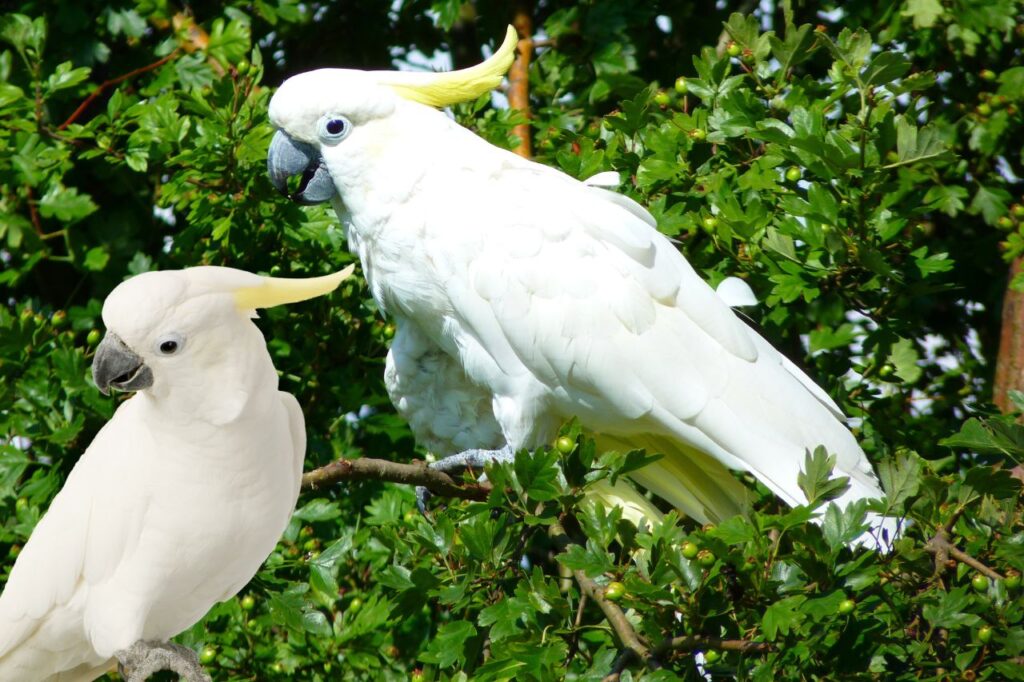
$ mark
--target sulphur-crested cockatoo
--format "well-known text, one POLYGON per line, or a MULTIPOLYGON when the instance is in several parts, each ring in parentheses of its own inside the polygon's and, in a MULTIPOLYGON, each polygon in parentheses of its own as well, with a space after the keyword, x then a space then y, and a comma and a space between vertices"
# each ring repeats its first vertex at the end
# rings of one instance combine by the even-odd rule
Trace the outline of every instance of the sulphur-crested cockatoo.
MULTIPOLYGON (((463 128, 436 108, 477 98, 497 86, 514 57, 515 35, 511 27, 503 45, 488 61, 466 70, 438 73, 323 69, 295 75, 283 83, 270 102, 270 120, 277 129, 268 154, 268 172, 276 187, 299 203, 333 202, 378 304, 394 321, 397 331, 386 362, 386 384, 394 403, 422 443, 441 454, 478 449, 446 461, 465 464, 550 442, 563 420, 576 415, 602 446, 662 453, 664 458, 632 474, 632 479, 699 521, 716 521, 744 511, 747 491, 729 469, 750 472, 790 505, 806 502, 797 481, 807 450, 823 444, 837 458, 835 475, 849 476, 850 488, 839 502, 883 496, 870 465, 843 421, 840 409, 823 390, 740 319, 657 229, 653 216, 631 199, 496 148, 463 128)), ((608 491, 606 497, 639 514, 651 512, 643 497, 608 491)))
POLYGON ((312 279, 277 279, 223 267, 199 267, 183 270, 144 273, 122 283, 106 299, 102 312, 107 331, 92 361, 95 384, 106 394, 110 388, 139 392, 121 405, 85 451, 19 555, 0 599, 0 680, 13 682, 94 680, 119 662, 141 680, 164 662, 191 679, 205 679, 191 651, 165 642, 198 621, 214 603, 232 597, 251 579, 286 528, 298 496, 306 441, 303 416, 295 397, 278 390, 278 378, 260 331, 251 321, 256 309, 302 300, 332 291, 352 270, 312 279))

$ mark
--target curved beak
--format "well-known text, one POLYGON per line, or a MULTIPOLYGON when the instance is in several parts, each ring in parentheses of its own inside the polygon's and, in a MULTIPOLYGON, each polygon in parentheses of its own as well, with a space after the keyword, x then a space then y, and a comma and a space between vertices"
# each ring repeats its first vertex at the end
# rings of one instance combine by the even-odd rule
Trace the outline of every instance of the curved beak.
POLYGON ((267 166, 270 179, 277 190, 296 203, 307 205, 317 204, 330 200, 336 192, 336 188, 319 152, 313 145, 293 140, 284 131, 278 130, 273 137, 268 151, 267 166), (295 175, 300 177, 295 191, 290 191, 288 183, 295 175))
POLYGON ((96 385, 104 395, 109 395, 111 387, 124 391, 137 391, 153 386, 153 374, 140 357, 127 346, 122 339, 112 332, 108 332, 97 348, 92 365, 93 378, 96 385))

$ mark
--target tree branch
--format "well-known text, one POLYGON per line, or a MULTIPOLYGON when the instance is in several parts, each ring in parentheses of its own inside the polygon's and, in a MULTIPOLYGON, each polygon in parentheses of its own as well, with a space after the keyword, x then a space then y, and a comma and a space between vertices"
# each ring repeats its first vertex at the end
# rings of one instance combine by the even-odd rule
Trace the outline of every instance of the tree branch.
POLYGON ((490 484, 474 483, 459 484, 445 473, 429 467, 421 460, 408 464, 373 458, 361 458, 350 460, 339 460, 304 474, 302 478, 302 490, 315 490, 342 481, 379 480, 426 487, 433 495, 473 500, 485 500, 491 491, 490 484))
POLYGON ((944 529, 939 529, 933 537, 925 544, 924 549, 935 556, 936 566, 935 575, 937 576, 944 572, 947 558, 952 558, 973 568, 993 580, 1002 580, 1003 576, 960 549, 950 542, 948 534, 944 529))
POLYGON ((1024 383, 1024 293, 1016 291, 1011 287, 1012 281, 1022 270, 1022 258, 1018 257, 1011 263, 1002 308, 1000 338, 997 358, 993 392, 993 401, 1004 414, 1013 411, 1014 407, 1008 396, 1010 390, 1021 388, 1024 383))
MULTIPOLYGON (((616 668, 621 660, 623 669, 634 656, 652 669, 660 668, 660 663, 652 656, 648 647, 640 638, 620 607, 604 597, 604 589, 581 570, 573 570, 573 575, 580 587, 583 594, 597 603, 624 648, 616 662, 616 668)), ((573 543, 560 523, 556 522, 550 528, 551 537, 562 551, 573 543)))
MULTIPOLYGON (((523 113, 528 118, 530 117, 529 96, 529 66, 533 50, 532 31, 532 3, 528 0, 521 0, 516 3, 513 24, 518 33, 519 39, 517 46, 518 55, 508 73, 509 86, 507 94, 510 108, 523 113)), ((530 123, 526 122, 515 126, 513 131, 520 141, 513 151, 521 156, 528 158, 532 156, 530 123)))
POLYGON ((156 69, 174 59, 179 53, 179 48, 175 48, 172 52, 157 61, 101 83, 93 91, 57 129, 58 131, 63 130, 76 121, 81 114, 107 89, 133 77, 156 69))

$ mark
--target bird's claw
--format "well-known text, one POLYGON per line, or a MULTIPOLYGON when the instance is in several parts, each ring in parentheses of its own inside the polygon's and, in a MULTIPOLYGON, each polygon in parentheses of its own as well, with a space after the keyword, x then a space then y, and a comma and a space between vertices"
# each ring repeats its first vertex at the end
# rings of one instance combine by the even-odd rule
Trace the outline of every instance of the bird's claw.
POLYGON ((143 682, 156 672, 163 670, 169 670, 176 673, 186 682, 211 682, 211 678, 203 669, 195 652, 191 649, 172 642, 139 640, 129 647, 115 653, 118 663, 118 671, 127 682, 143 682))
POLYGON ((427 503, 432 496, 432 493, 424 486, 416 486, 415 490, 416 500, 416 507, 423 516, 429 518, 429 515, 427 509, 427 503))

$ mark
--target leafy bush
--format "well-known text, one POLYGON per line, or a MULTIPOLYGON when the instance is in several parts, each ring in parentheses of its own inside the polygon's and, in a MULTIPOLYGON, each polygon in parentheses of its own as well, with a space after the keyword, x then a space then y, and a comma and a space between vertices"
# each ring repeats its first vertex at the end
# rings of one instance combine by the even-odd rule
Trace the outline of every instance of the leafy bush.
MULTIPOLYGON (((417 514, 409 487, 377 481, 352 482, 306 493, 286 535, 252 584, 179 639, 198 648, 216 679, 601 679, 614 669, 625 679, 697 679, 701 670, 736 679, 1022 679, 1024 535, 1018 478, 1024 433, 1013 417, 993 416, 990 400, 1007 260, 1022 254, 1022 6, 1014 0, 783 3, 770 10, 736 2, 713 12, 682 1, 642 3, 554 1, 534 11, 540 43, 530 75, 531 126, 539 160, 580 178, 613 168, 713 285, 730 274, 746 278, 763 303, 745 312, 764 334, 821 382, 851 416, 889 494, 879 506, 913 521, 893 552, 885 556, 846 547, 859 533, 865 508, 784 508, 763 487, 753 516, 703 528, 672 516, 658 527, 636 530, 612 512, 583 503, 582 491, 597 479, 624 473, 640 462, 636 453, 598 453, 574 423, 565 426, 566 441, 488 472, 494 489, 486 499, 438 505, 430 522, 417 514), (621 639, 632 631, 648 660, 631 659, 621 639)), ((213 263, 284 275, 328 273, 352 260, 335 216, 321 208, 298 208, 276 196, 264 173, 269 90, 288 74, 327 64, 378 68, 441 48, 466 63, 510 21, 504 2, 309 3, 235 1, 189 13, 166 3, 25 2, 0 20, 0 282, 5 290, 0 322, 0 549, 5 572, 77 457, 113 409, 87 378, 103 298, 123 277, 151 269, 213 263)), ((421 456, 383 394, 383 359, 391 332, 360 281, 353 280, 331 298, 265 314, 261 319, 282 383, 304 405, 310 437, 308 468, 363 455, 404 461, 421 456)), ((456 118, 497 144, 513 145, 512 128, 525 117, 482 100, 455 108, 456 118)), ((821 482, 825 461, 808 460, 808 490, 821 482)))

